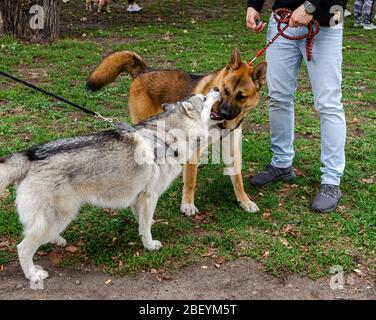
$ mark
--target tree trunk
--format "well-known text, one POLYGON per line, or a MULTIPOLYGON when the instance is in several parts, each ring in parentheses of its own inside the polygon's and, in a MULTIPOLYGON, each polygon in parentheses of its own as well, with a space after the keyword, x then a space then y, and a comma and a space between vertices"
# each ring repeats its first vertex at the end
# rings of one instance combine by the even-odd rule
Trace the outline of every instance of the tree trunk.
POLYGON ((19 39, 29 41, 35 43, 44 43, 55 40, 59 36, 60 13, 60 0, 0 0, 0 11, 3 21, 3 32, 14 36, 19 39))

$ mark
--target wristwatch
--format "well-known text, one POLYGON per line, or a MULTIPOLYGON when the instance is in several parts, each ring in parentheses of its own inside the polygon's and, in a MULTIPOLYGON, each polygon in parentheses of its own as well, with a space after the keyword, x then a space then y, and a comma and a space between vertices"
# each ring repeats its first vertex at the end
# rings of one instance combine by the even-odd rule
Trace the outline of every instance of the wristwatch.
POLYGON ((306 12, 307 13, 311 15, 313 15, 316 11, 316 6, 310 2, 309 1, 305 1, 304 4, 304 8, 306 12))

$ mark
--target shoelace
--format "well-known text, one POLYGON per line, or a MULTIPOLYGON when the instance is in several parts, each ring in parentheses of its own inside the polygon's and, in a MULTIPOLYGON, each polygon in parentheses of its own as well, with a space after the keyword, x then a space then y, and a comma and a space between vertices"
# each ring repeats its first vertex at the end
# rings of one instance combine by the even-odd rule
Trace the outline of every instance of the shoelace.
POLYGON ((264 171, 266 173, 270 173, 268 172, 272 173, 273 176, 277 176, 281 174, 281 170, 280 169, 273 166, 269 164, 270 165, 267 165, 264 171))
POLYGON ((330 196, 332 197, 336 197, 338 194, 338 188, 336 186, 327 184, 323 184, 320 190, 320 192, 324 195, 330 196))

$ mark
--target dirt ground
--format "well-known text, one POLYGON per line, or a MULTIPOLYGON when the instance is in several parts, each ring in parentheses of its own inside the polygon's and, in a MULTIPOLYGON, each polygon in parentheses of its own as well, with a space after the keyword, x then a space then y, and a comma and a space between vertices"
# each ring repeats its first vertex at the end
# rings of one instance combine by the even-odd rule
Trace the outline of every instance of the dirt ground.
POLYGON ((262 271, 259 264, 247 258, 242 258, 236 261, 223 264, 219 269, 209 264, 204 260, 200 263, 187 267, 163 277, 156 271, 133 276, 116 277, 105 273, 96 267, 91 267, 80 270, 63 269, 52 267, 47 258, 38 261, 50 272, 50 277, 44 284, 44 290, 30 290, 29 282, 25 280, 17 262, 7 265, 0 274, 0 299, 167 299, 214 299, 367 299, 376 300, 375 280, 370 281, 368 277, 357 275, 345 275, 344 279, 345 283, 343 289, 332 290, 329 285, 330 277, 314 281, 294 275, 281 278, 277 278, 262 271))

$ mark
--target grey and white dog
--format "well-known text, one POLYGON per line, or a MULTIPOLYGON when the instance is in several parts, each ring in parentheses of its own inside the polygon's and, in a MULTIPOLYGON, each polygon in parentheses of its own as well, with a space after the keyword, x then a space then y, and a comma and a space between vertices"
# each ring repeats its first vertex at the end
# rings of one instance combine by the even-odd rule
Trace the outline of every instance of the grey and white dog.
POLYGON ((16 184, 17 192, 16 203, 20 220, 24 228, 24 240, 17 246, 20 263, 27 279, 37 282, 47 278, 49 273, 33 263, 33 256, 41 245, 50 242, 64 246, 66 242, 60 235, 77 214, 83 204, 91 204, 95 206, 114 208, 131 208, 139 224, 139 231, 144 247, 149 250, 159 250, 162 246, 161 242, 152 238, 151 229, 155 209, 160 196, 180 173, 182 164, 190 158, 197 148, 197 143, 207 140, 211 107, 221 98, 218 89, 214 89, 206 96, 198 94, 176 104, 167 106, 167 111, 144 121, 135 126, 124 125, 115 130, 54 141, 0 159, 0 194, 12 183, 16 184), (167 134, 161 138, 160 127, 164 127, 167 134))

